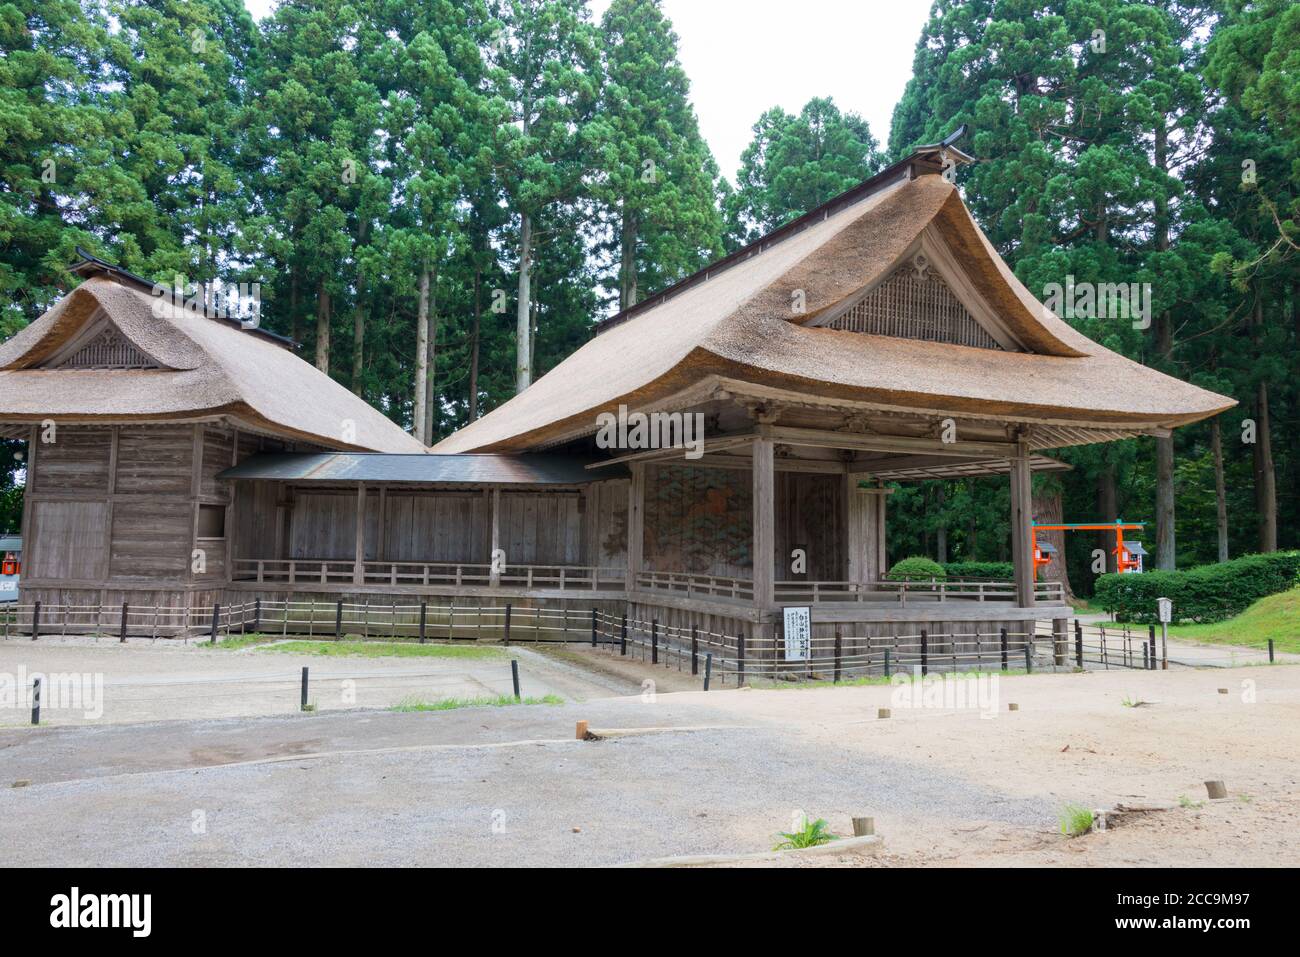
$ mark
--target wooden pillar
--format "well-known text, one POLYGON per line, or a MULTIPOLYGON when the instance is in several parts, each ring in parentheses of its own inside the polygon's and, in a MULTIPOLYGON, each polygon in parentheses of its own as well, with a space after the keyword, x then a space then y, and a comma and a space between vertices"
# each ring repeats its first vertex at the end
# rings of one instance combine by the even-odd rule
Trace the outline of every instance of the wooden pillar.
POLYGON ((752 441, 753 516, 753 540, 752 555, 754 598, 756 607, 766 610, 774 603, 775 526, 774 491, 774 446, 770 438, 760 436, 752 441))
POLYGON ((629 592, 635 590, 637 577, 642 570, 643 560, 644 532, 645 468, 643 462, 630 464, 631 478, 629 485, 629 493, 627 519, 627 566, 626 587, 629 592))
POLYGON ((500 488, 493 488, 491 494, 491 534, 489 563, 490 561, 490 585, 496 587, 500 581, 500 571, 496 559, 497 553, 500 548, 500 515, 501 493, 500 488))
POLYGON ((600 483, 592 482, 583 489, 582 509, 583 553, 579 563, 596 568, 600 565, 599 521, 600 505, 600 483))
POLYGON ((846 553, 845 580, 849 582, 866 582, 871 580, 871 567, 875 559, 873 538, 871 532, 877 506, 875 498, 859 487, 862 476, 850 472, 845 478, 844 489, 844 513, 846 553))
POLYGON ((887 499, 894 489, 888 489, 879 483, 873 494, 876 504, 876 519, 874 529, 875 539, 874 543, 876 552, 873 573, 877 579, 883 578, 888 571, 887 542, 887 499))
POLYGON ((1035 603, 1033 584, 1033 557, 1030 544, 1032 516, 1032 485, 1029 454, 1025 443, 1018 443, 1018 454, 1011 459, 1010 479, 1012 551, 1017 605, 1021 607, 1030 607, 1035 603))
POLYGON ((353 580, 354 585, 360 586, 364 584, 365 536, 366 483, 358 483, 356 506, 355 531, 355 554, 353 580))

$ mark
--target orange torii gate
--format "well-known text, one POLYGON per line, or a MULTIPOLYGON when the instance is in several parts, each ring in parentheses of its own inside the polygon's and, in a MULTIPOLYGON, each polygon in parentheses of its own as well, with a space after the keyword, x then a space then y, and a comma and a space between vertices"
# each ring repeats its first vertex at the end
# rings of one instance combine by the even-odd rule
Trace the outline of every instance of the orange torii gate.
POLYGON ((1123 539, 1123 532, 1130 529, 1141 530, 1145 523, 1126 523, 1118 521, 1114 523, 1082 524, 1031 524, 1031 544, 1034 564, 1035 578, 1040 567, 1050 564, 1051 560, 1050 554, 1041 555, 1037 538, 1037 531, 1115 531, 1116 545, 1115 551, 1117 572, 1123 573, 1141 570, 1142 566, 1141 559, 1130 552, 1123 539))

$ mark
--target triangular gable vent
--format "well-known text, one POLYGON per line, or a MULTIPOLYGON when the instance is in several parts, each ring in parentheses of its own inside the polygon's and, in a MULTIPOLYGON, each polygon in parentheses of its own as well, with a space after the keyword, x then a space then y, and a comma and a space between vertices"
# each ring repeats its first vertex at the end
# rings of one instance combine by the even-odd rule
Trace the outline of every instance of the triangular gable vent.
POLYGON ((974 317, 923 253, 919 252, 899 266, 861 299, 831 319, 815 324, 838 330, 999 350, 1004 348, 974 317))
POLYGON ((83 369, 136 369, 159 368, 158 363, 141 351, 114 326, 110 325, 92 337, 69 356, 61 360, 56 359, 53 368, 83 369))

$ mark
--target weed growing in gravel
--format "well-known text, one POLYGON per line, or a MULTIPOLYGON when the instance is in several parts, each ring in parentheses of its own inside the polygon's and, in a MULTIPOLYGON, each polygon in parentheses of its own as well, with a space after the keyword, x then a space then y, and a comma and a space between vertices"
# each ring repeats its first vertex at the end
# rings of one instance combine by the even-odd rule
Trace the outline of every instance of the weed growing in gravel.
POLYGON ((541 697, 524 697, 521 701, 510 695, 502 695, 495 697, 463 698, 446 698, 427 702, 414 697, 404 698, 389 710, 396 712, 424 712, 443 711, 476 707, 505 707, 519 704, 528 705, 560 705, 564 703, 564 699, 557 695, 549 694, 541 697))
POLYGON ((1179 798, 1179 803, 1180 807, 1191 809, 1198 809, 1204 806, 1204 802, 1200 802, 1194 801, 1186 795, 1181 795, 1179 798))
POLYGON ((1066 804, 1058 813, 1061 833, 1069 837, 1075 837, 1086 833, 1091 830, 1093 823, 1093 815, 1091 810, 1078 804, 1066 804))
POLYGON ((224 650, 237 650, 249 647, 266 644, 280 639, 276 636, 258 633, 240 635, 230 635, 219 640, 217 644, 211 647, 224 650))
POLYGON ((801 828, 792 832, 778 832, 778 837, 783 839, 774 846, 773 850, 786 850, 806 848, 828 843, 839 838, 830 832, 828 822, 823 819, 812 821, 805 819, 801 828))

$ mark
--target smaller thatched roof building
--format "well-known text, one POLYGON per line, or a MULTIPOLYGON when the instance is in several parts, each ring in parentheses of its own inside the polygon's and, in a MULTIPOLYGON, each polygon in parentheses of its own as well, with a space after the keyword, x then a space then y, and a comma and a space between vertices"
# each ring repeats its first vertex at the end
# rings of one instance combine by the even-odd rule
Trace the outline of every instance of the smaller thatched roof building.
POLYGON ((0 347, 0 420, 10 423, 43 421, 101 423, 197 421, 222 416, 240 428, 323 448, 421 454, 426 447, 377 410, 296 355, 290 341, 258 328, 245 329, 236 321, 155 308, 159 303, 147 281, 93 259, 77 267, 86 281, 0 347))

